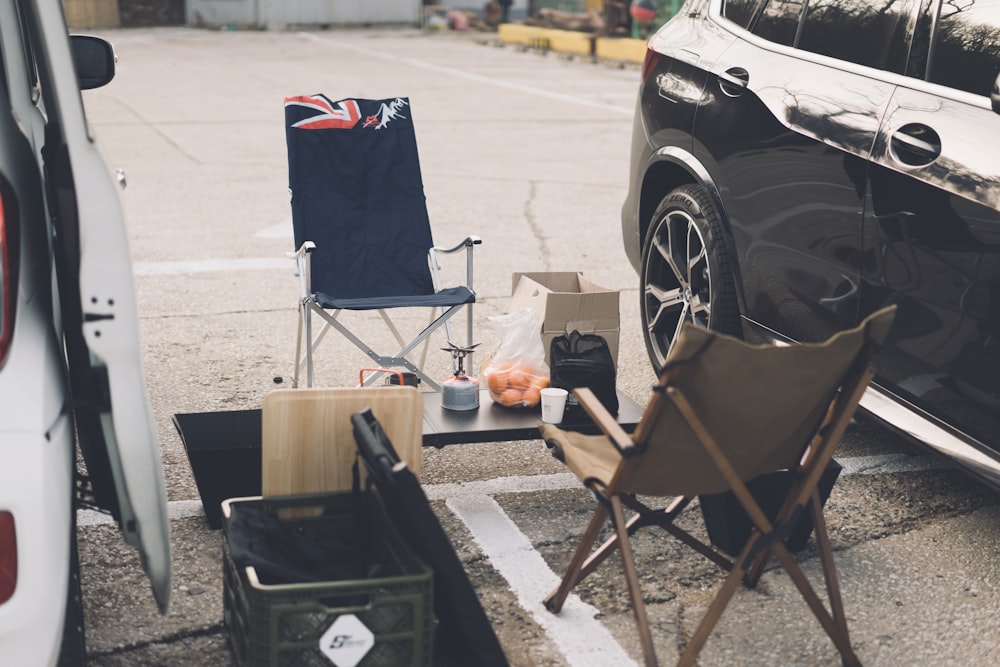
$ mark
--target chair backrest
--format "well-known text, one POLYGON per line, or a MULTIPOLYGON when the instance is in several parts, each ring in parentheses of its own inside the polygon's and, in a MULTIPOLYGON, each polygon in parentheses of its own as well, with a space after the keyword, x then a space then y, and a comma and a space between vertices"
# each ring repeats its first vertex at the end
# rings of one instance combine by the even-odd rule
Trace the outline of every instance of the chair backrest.
POLYGON ((409 98, 376 100, 348 99, 333 101, 322 95, 286 97, 285 115, 292 214, 296 249, 306 240, 317 244, 311 258, 312 290, 337 298, 427 295, 435 292, 426 256, 433 243, 424 194, 409 98))
POLYGON ((632 492, 659 495, 695 495, 728 490, 729 485, 672 400, 661 393, 664 387, 674 387, 684 396, 743 481, 764 473, 794 467, 826 416, 831 400, 849 377, 860 377, 871 356, 887 335, 896 309, 890 307, 874 314, 856 328, 838 333, 824 342, 783 346, 751 345, 737 339, 693 326, 685 326, 675 343, 662 372, 659 385, 633 437, 642 450, 640 464, 629 466, 625 480, 620 478, 618 486, 632 492))

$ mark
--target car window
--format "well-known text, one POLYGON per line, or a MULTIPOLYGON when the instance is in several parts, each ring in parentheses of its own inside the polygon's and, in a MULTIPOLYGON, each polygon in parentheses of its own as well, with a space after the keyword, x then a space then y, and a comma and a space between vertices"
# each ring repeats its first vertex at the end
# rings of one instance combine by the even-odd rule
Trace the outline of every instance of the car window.
POLYGON ((770 41, 790 47, 794 44, 799 23, 799 18, 804 5, 801 0, 769 0, 751 32, 770 41))
POLYGON ((726 0, 724 3, 722 13, 725 18, 743 28, 747 28, 753 15, 754 9, 760 0, 726 0))
POLYGON ((907 29, 912 11, 912 1, 906 0, 901 2, 893 0, 811 0, 808 5, 797 44, 798 48, 815 53, 866 66, 900 72, 904 70, 906 59, 907 29))
POLYGON ((989 95, 1000 68, 1000 0, 944 0, 941 5, 934 41, 931 46, 928 80, 957 89, 980 95, 989 95))
POLYGON ((917 19, 912 29, 911 43, 904 73, 908 76, 925 80, 927 76, 927 59, 929 52, 932 27, 932 13, 937 4, 937 0, 919 0, 920 6, 917 19))

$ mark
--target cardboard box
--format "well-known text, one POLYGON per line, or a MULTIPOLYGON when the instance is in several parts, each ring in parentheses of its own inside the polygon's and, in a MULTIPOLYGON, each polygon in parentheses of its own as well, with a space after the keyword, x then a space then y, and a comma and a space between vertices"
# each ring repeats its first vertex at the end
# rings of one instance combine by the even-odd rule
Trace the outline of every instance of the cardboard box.
POLYGON ((619 292, 599 286, 589 281, 579 272, 551 272, 521 273, 513 273, 510 313, 531 306, 535 306, 547 363, 549 363, 549 351, 552 339, 557 336, 576 329, 583 333, 597 333, 607 340, 613 358, 617 364, 620 326, 619 303, 619 292))

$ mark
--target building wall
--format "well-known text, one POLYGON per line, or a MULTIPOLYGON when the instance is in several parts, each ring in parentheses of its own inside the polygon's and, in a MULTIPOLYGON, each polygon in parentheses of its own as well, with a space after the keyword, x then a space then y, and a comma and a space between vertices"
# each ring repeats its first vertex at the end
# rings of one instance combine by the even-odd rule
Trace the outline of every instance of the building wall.
POLYGON ((97 28, 118 27, 120 23, 119 7, 118 0, 62 0, 63 7, 68 27, 72 30, 97 28))
POLYGON ((280 30, 289 25, 323 25, 420 24, 422 0, 187 0, 187 22, 193 25, 226 25, 231 23, 280 30))

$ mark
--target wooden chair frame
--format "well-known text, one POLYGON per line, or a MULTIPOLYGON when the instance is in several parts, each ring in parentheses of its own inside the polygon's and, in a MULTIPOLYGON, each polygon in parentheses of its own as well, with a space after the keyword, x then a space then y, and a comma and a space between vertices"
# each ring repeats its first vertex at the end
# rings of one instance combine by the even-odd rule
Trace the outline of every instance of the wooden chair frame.
POLYGON ((607 487, 591 479, 587 485, 599 502, 558 588, 543 601, 547 609, 558 614, 571 590, 616 550, 620 552, 646 666, 658 664, 629 537, 644 526, 657 525, 729 573, 692 637, 688 640, 677 665, 692 666, 741 581, 751 589, 757 584, 772 553, 777 558, 840 653, 844 665, 851 667, 861 664, 851 646, 836 570, 817 487, 821 476, 831 458, 873 374, 870 362, 877 346, 868 341, 855 360, 828 407, 822 424, 795 467, 793 481, 774 520, 769 520, 680 388, 671 385, 669 373, 665 373, 647 408, 647 414, 658 410, 662 401, 671 401, 727 482, 730 489, 755 526, 738 557, 732 559, 673 523, 696 496, 677 497, 663 509, 651 509, 631 494, 619 490, 618 483, 632 467, 642 465, 643 420, 632 437, 621 428, 588 388, 574 390, 579 402, 623 456, 607 487), (783 542, 803 511, 808 509, 812 516, 829 607, 829 612, 783 542), (615 533, 591 553, 604 523, 610 519, 615 533), (625 507, 636 513, 626 520, 625 507))

